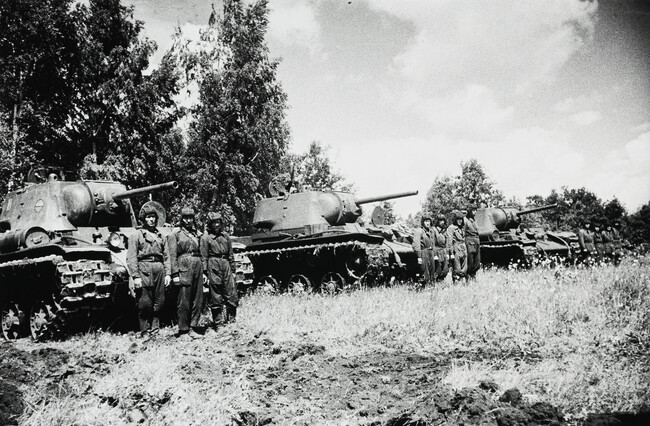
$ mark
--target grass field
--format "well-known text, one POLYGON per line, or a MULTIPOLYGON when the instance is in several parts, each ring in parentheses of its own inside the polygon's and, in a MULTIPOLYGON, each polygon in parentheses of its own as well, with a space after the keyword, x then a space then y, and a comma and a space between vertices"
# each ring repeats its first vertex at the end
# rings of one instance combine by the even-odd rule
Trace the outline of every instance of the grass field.
POLYGON ((310 295, 254 295, 242 299, 237 323, 196 340, 179 341, 168 328, 151 339, 100 332, 73 337, 63 342, 33 343, 26 339, 0 347, 5 394, 22 395, 23 404, 13 410, 19 423, 28 425, 111 424, 137 423, 168 424, 454 424, 461 422, 472 424, 579 424, 599 413, 625 412, 630 415, 650 409, 650 258, 626 259, 620 267, 541 269, 528 271, 482 270, 476 282, 453 286, 449 283, 420 290, 411 285, 363 290, 332 296, 310 295))

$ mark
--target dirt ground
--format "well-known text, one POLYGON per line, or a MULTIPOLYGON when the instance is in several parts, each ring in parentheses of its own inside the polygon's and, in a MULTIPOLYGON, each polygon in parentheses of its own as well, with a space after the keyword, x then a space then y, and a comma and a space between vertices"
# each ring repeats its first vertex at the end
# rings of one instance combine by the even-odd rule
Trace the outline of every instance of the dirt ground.
MULTIPOLYGON (((495 425, 558 425, 567 424, 560 409, 544 402, 528 403, 517 389, 502 389, 498 383, 486 380, 476 386, 455 391, 441 382, 452 362, 481 360, 486 357, 499 357, 535 362, 535 354, 490 354, 479 352, 458 352, 425 357, 419 355, 399 353, 372 353, 351 357, 329 355, 326 347, 310 343, 290 342, 276 343, 261 336, 245 336, 235 333, 222 332, 191 343, 186 353, 196 353, 196 347, 209 352, 215 350, 230 361, 219 374, 209 374, 213 366, 199 357, 190 359, 183 366, 183 380, 201 382, 207 389, 219 387, 244 372, 253 397, 249 405, 255 409, 233 412, 231 422, 238 425, 297 424, 431 425, 440 424, 495 425), (266 359, 263 365, 255 361, 266 359)), ((134 336, 132 345, 126 353, 117 356, 108 352, 91 353, 73 350, 67 352, 55 348, 56 343, 18 345, 8 343, 0 344, 0 424, 17 424, 19 417, 27 408, 22 397, 24 390, 38 383, 43 385, 46 393, 82 398, 74 393, 72 383, 84 377, 101 377, 130 362, 130 358, 143 351, 155 350, 163 345, 180 345, 171 334, 162 334, 157 337, 143 340, 134 336)), ((171 394, 154 399, 134 394, 119 402, 114 395, 102 395, 95 392, 101 403, 124 409, 124 420, 132 423, 157 424, 161 419, 156 417, 160 409, 171 401, 171 394)), ((591 415, 584 425, 645 424, 649 417, 622 414, 591 415)), ((90 394, 94 393, 92 379, 87 389, 90 394)))

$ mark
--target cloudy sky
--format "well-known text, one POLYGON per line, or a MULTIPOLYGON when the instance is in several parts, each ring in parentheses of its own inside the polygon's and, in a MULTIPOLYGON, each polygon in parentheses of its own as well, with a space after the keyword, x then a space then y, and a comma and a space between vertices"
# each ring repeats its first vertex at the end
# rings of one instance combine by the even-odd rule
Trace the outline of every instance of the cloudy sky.
MULTIPOLYGON (((292 131, 292 151, 303 153, 314 139, 330 146, 330 154, 340 172, 355 185, 360 196, 418 189, 421 195, 396 202, 395 209, 402 214, 415 213, 436 176, 459 174, 461 161, 476 158, 506 196, 548 195, 553 188, 584 186, 605 200, 617 196, 631 212, 650 200, 650 6, 643 0, 617 0, 594 2, 571 0, 269 0, 270 20, 268 43, 272 56, 283 59, 277 75, 289 97, 288 121, 292 131)), ((181 26, 188 34, 207 23, 211 8, 210 0, 134 0, 136 18, 145 21, 145 33, 158 43, 160 53, 169 47, 174 26, 181 26)))

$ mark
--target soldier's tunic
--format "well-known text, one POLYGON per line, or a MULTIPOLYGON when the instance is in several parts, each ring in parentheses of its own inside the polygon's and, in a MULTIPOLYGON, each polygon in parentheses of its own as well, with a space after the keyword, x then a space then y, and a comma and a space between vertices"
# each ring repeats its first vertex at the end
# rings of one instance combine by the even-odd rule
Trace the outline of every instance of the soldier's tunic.
POLYGON ((139 228, 130 239, 127 254, 127 264, 133 279, 140 278, 142 282, 142 288, 136 290, 140 328, 141 332, 149 329, 154 321, 154 328, 158 326, 160 311, 163 309, 165 298, 164 276, 170 273, 164 262, 164 257, 166 250, 165 240, 159 231, 155 228, 139 228))
POLYGON ((598 259, 602 259, 604 252, 603 235, 602 231, 595 231, 594 234, 594 244, 598 259))
POLYGON ((478 228, 475 219, 465 217, 464 222, 465 240, 467 252, 467 276, 473 279, 481 266, 480 253, 480 244, 478 228))
POLYGON ((430 230, 422 226, 415 230, 412 247, 422 262, 421 266, 425 283, 431 283, 435 276, 435 267, 433 251, 433 242, 431 228, 430 230))
POLYGON ((578 235, 579 245, 582 251, 583 257, 586 257, 595 253, 596 250, 594 244, 594 233, 591 231, 583 228, 579 230, 578 235))
POLYGON ((614 246, 612 233, 606 230, 603 230, 602 233, 604 255, 608 257, 612 257, 614 253, 614 246))
POLYGON ((464 227, 459 227, 453 224, 447 228, 447 245, 450 255, 454 257, 451 261, 452 267, 452 277, 454 281, 463 277, 465 277, 467 270, 467 251, 465 241, 464 227))
POLYGON ((435 272, 435 277, 437 281, 443 280, 447 276, 449 269, 449 251, 447 247, 447 235, 445 231, 436 226, 433 231, 434 251, 434 258, 436 267, 435 272))
POLYGON ((227 234, 223 233, 215 234, 207 232, 200 237, 200 245, 201 257, 205 273, 208 278, 210 291, 210 299, 209 306, 213 309, 219 309, 224 305, 234 308, 238 307, 238 299, 233 272, 234 256, 231 242, 227 234))
POLYGON ((188 332, 190 327, 198 327, 203 303, 203 291, 202 287, 203 267, 201 260, 199 244, 199 234, 195 231, 182 228, 169 235, 167 242, 169 268, 172 278, 177 277, 181 280, 177 283, 173 282, 178 288, 177 307, 177 316, 180 333, 188 332))

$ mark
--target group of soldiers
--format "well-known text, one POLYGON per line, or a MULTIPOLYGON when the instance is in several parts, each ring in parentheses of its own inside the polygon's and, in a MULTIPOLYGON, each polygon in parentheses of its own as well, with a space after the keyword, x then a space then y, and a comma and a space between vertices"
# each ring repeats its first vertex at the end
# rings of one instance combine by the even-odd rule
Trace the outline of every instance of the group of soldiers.
POLYGON ((599 222, 586 220, 578 233, 578 241, 580 250, 579 257, 580 261, 587 264, 605 262, 611 262, 616 265, 620 262, 623 255, 623 241, 620 234, 620 222, 608 223, 603 226, 599 222))
POLYGON ((234 258, 231 241, 224 229, 221 215, 212 211, 207 214, 206 232, 197 229, 196 214, 192 208, 182 208, 180 226, 165 238, 158 228, 158 213, 156 209, 145 204, 139 213, 142 224, 130 239, 127 254, 127 261, 136 295, 139 324, 141 333, 153 333, 159 330, 164 306, 168 297, 175 298, 178 337, 186 336, 197 338, 202 336, 202 331, 214 329, 235 319, 238 305, 238 299, 233 272, 234 258), (206 329, 202 316, 208 309, 212 321, 206 329))
POLYGON ((481 265, 480 254, 480 245, 478 228, 474 218, 476 209, 475 205, 469 205, 465 215, 456 210, 451 213, 451 223, 448 227, 446 216, 441 214, 436 217, 435 224, 430 216, 423 215, 421 219, 421 226, 415 230, 413 241, 413 248, 418 257, 418 262, 421 266, 423 284, 427 285, 444 280, 451 268, 453 282, 463 279, 474 279, 481 265))

